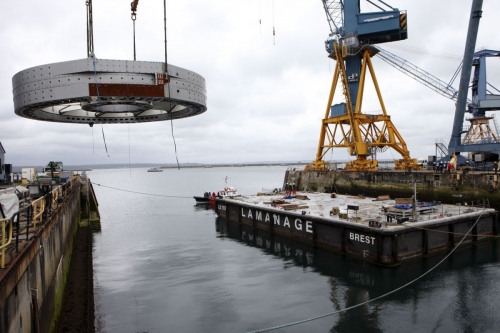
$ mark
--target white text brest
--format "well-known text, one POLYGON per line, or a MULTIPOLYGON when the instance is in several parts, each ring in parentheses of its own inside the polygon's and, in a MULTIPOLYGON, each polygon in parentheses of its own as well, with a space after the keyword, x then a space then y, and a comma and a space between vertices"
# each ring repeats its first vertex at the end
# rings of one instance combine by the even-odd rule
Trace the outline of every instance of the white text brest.
POLYGON ((372 237, 355 233, 351 232, 349 232, 349 239, 363 243, 374 245, 375 237, 372 237))

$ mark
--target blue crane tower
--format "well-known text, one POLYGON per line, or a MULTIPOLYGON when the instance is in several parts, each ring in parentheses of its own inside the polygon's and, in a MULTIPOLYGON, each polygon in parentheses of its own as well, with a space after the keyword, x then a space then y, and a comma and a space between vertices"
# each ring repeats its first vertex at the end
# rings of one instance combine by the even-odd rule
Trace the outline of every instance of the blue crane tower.
POLYGON ((439 148, 441 156, 445 155, 444 160, 452 160, 455 154, 455 161, 460 164, 465 162, 466 158, 458 154, 464 152, 469 152, 473 160, 477 162, 485 159, 494 160, 498 159, 500 148, 499 127, 495 117, 486 115, 486 111, 500 111, 500 90, 495 87, 487 81, 487 58, 500 57, 500 51, 496 50, 483 49, 474 53, 479 23, 481 16, 482 0, 473 0, 472 4, 468 31, 463 60, 448 84, 444 82, 424 70, 405 60, 377 46, 379 58, 412 78, 444 96, 456 101, 455 118, 449 147, 436 140, 436 153, 439 148), (461 72, 460 89, 456 90, 452 85, 457 76, 461 72), (470 89, 471 98, 466 98, 470 89), (469 118, 464 119, 466 113, 470 114, 469 118), (470 123, 464 126, 464 120, 470 123), (492 119, 494 127, 490 125, 492 119))
MULTIPOLYGON (((473 155, 473 159, 477 161, 481 161, 486 157, 492 155, 494 159, 498 159, 498 153, 500 150, 500 141, 498 135, 498 128, 495 117, 485 115, 487 111, 496 111, 500 110, 500 91, 492 85, 487 82, 486 60, 490 57, 500 57, 500 51, 489 50, 485 49, 474 53, 472 61, 472 65, 473 73, 470 87, 471 93, 471 100, 467 105, 465 111, 471 114, 468 120, 470 124, 467 129, 458 126, 453 128, 452 137, 450 141, 449 151, 457 153, 464 152, 471 152, 473 155), (494 120, 495 129, 491 129, 490 120, 494 120), (461 138, 461 140, 455 140, 455 138, 461 138), (478 156, 477 160, 474 157, 478 156), (464 133, 463 137, 460 136, 464 133)), ((456 123, 463 122, 464 112, 459 112, 463 109, 457 109, 455 115, 456 123)))
POLYGON ((378 166, 375 154, 390 148, 395 149, 403 158, 395 161, 395 169, 420 169, 415 159, 411 158, 405 142, 392 122, 386 110, 370 58, 378 54, 378 49, 373 45, 407 39, 407 12, 392 7, 381 0, 366 0, 380 10, 375 12, 360 12, 360 0, 322 0, 330 30, 329 38, 325 43, 326 49, 332 59, 337 60, 324 119, 322 122, 316 159, 305 168, 309 170, 325 170, 328 164, 322 159, 331 148, 347 147, 351 156, 357 157, 346 165, 346 169, 361 171, 376 171, 378 166), (363 113, 362 107, 365 82, 369 71, 382 111, 377 114, 363 113), (341 82, 345 103, 332 104, 338 81, 341 82))
MULTIPOLYGON (((373 57, 379 51, 375 48, 370 48, 371 45, 407 39, 408 35, 407 28, 407 15, 405 11, 400 11, 380 1, 387 9, 377 6, 382 11, 363 13, 360 12, 360 0, 322 0, 330 27, 329 39, 325 42, 326 50, 334 58, 334 42, 339 41, 344 43, 349 47, 357 49, 365 45, 373 57), (337 13, 331 9, 336 7, 341 12, 337 13)), ((349 84, 349 88, 352 102, 356 103, 360 70, 363 56, 362 52, 355 52, 345 57, 345 66, 349 84)))

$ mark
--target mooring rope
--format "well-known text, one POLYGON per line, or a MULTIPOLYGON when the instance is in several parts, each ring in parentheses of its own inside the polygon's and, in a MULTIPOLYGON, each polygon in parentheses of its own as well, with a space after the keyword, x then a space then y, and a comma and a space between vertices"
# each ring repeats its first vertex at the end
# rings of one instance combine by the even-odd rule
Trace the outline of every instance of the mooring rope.
POLYGON ((119 191, 137 194, 153 196, 162 197, 176 198, 189 199, 193 199, 193 197, 181 196, 164 195, 160 194, 154 194, 141 192, 128 190, 122 189, 117 188, 100 184, 92 182, 90 183, 97 186, 98 186, 116 190, 119 191))
MULTIPOLYGON (((424 230, 436 232, 441 233, 456 235, 464 236, 465 234, 462 233, 452 232, 441 230, 432 229, 415 226, 408 224, 403 224, 406 226, 419 230, 424 230)), ((498 235, 481 234, 477 234, 473 236, 481 237, 500 238, 500 236, 498 235)))
POLYGON ((459 247, 466 237, 472 230, 476 225, 480 219, 484 211, 484 208, 483 210, 475 222, 472 226, 456 246, 440 261, 426 272, 409 282, 391 291, 379 296, 361 303, 348 307, 344 309, 332 312, 315 317, 286 324, 276 326, 268 328, 252 331, 249 333, 267 332, 273 330, 279 329, 296 325, 312 321, 340 313, 345 312, 352 309, 357 308, 383 298, 396 292, 410 285, 419 280, 431 272, 448 258, 459 247))

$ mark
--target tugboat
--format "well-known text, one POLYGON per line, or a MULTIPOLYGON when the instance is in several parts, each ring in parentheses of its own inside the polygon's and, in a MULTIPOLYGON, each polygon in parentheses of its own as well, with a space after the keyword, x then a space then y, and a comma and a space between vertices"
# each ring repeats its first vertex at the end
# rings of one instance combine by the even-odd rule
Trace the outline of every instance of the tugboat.
POLYGON ((227 186, 218 192, 218 197, 221 198, 232 198, 240 195, 237 192, 236 188, 229 186, 227 186))
POLYGON ((225 197, 232 198, 240 195, 237 192, 236 188, 233 187, 228 185, 228 179, 230 179, 226 176, 224 179, 226 184, 226 186, 216 194, 220 198, 227 198, 225 197))
POLYGON ((214 192, 204 192, 204 196, 194 196, 192 197, 196 200, 196 204, 203 204, 210 203, 211 205, 215 205, 215 202, 216 198, 233 198, 240 195, 237 192, 236 188, 232 187, 228 185, 228 179, 227 175, 224 179, 226 184, 226 186, 222 189, 216 193, 214 192))

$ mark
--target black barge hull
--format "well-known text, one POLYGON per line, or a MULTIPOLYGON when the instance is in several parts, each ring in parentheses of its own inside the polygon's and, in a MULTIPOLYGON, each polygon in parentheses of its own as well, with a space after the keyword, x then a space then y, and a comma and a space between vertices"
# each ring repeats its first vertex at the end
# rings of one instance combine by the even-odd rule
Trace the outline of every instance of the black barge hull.
POLYGON ((450 250, 457 245, 470 228, 479 220, 473 229, 464 240, 462 245, 471 244, 482 241, 495 239, 498 234, 498 211, 488 210, 480 215, 467 214, 426 222, 424 227, 415 228, 409 227, 396 229, 370 227, 366 225, 340 220, 335 220, 293 212, 257 206, 238 201, 217 199, 215 210, 218 216, 234 222, 265 230, 272 234, 282 235, 301 242, 373 263, 378 265, 389 266, 400 265, 404 260, 418 259, 430 254, 450 250))

